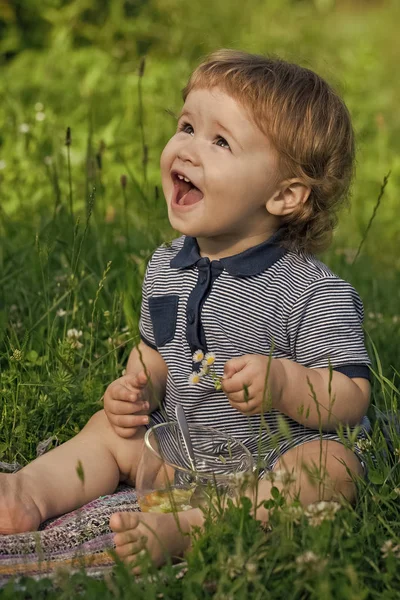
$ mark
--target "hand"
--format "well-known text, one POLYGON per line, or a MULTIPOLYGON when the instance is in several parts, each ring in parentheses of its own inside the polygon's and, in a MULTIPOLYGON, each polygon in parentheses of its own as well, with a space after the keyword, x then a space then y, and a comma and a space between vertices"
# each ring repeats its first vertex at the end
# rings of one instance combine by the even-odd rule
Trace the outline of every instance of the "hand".
POLYGON ((222 388, 228 399, 232 407, 247 415, 251 415, 260 414, 266 412, 271 408, 270 395, 271 393, 273 401, 280 393, 277 372, 279 369, 279 360, 270 358, 269 356, 254 354, 249 354, 226 361, 224 368, 224 374, 222 378, 222 388), (267 386, 266 385, 266 378, 269 361, 271 361, 267 386), (244 390, 245 386, 247 387, 247 398, 244 390))
POLYGON ((129 438, 133 436, 138 428, 148 423, 149 419, 145 415, 149 414, 150 405, 147 396, 147 378, 144 371, 140 371, 137 375, 125 375, 111 383, 106 390, 104 397, 104 409, 107 416, 114 429, 118 435, 124 438, 129 438))

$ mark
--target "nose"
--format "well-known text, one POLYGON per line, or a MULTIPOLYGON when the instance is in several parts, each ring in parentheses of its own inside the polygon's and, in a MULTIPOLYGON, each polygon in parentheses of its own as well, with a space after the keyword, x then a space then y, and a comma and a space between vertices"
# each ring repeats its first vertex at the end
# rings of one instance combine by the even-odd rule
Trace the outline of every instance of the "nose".
POLYGON ((182 162, 190 162, 195 165, 198 165, 200 162, 200 154, 198 144, 195 139, 191 137, 183 144, 179 148, 178 153, 178 158, 182 160, 182 162))

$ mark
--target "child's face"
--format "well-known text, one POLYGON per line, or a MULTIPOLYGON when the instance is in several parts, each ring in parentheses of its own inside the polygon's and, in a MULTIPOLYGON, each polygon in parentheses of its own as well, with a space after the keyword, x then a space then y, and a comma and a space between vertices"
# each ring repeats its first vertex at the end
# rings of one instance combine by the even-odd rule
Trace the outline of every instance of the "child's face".
POLYGON ((267 138, 250 119, 243 107, 231 97, 216 87, 211 90, 195 89, 188 95, 178 122, 178 130, 168 142, 161 155, 161 170, 163 191, 167 202, 169 219, 173 228, 184 234, 196 237, 201 248, 201 242, 213 239, 214 248, 234 248, 244 242, 245 246, 255 245, 268 238, 278 226, 277 219, 266 210, 266 202, 277 191, 278 156, 267 138), (181 199, 190 188, 189 184, 179 180, 175 171, 187 177, 200 191, 189 192, 186 198, 181 199))

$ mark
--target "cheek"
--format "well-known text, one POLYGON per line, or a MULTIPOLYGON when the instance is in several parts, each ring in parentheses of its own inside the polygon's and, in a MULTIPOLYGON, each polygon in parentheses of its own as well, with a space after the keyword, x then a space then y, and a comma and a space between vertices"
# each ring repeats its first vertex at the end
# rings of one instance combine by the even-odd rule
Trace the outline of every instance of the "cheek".
POLYGON ((171 157, 171 141, 166 144, 166 145, 163 150, 160 157, 160 167, 162 175, 163 175, 165 171, 169 171, 170 169, 171 157))
POLYGON ((170 172, 174 158, 173 147, 170 141, 164 148, 161 154, 160 159, 160 169, 162 182, 162 186, 165 192, 167 187, 168 188, 173 185, 171 179, 170 172))

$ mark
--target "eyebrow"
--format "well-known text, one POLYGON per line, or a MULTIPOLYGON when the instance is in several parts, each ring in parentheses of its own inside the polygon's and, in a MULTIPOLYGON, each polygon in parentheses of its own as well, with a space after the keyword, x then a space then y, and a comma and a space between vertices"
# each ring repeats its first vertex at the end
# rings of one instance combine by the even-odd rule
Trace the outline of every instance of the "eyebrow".
MULTIPOLYGON (((213 122, 221 129, 225 132, 231 137, 232 137, 234 141, 238 144, 241 149, 243 150, 242 146, 237 139, 231 132, 230 130, 229 130, 220 123, 219 122, 214 120, 213 122)), ((182 111, 177 120, 179 121, 181 118, 186 116, 193 119, 193 114, 186 110, 183 111, 182 111)))

